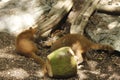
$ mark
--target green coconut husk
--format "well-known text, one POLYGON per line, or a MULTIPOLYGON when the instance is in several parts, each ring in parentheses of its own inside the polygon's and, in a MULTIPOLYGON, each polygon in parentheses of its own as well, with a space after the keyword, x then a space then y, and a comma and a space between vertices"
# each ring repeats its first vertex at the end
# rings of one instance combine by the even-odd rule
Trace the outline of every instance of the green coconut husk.
POLYGON ((74 56, 74 54, 71 48, 69 47, 63 47, 61 48, 56 50, 51 53, 47 56, 47 66, 48 74, 50 77, 59 78, 68 78, 76 75, 77 73, 77 62, 74 56))

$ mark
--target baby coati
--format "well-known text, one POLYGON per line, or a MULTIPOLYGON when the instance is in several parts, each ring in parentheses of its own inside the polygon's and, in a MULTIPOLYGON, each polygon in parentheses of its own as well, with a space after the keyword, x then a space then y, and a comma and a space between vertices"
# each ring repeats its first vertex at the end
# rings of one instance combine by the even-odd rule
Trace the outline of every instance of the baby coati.
POLYGON ((77 57, 78 63, 84 62, 83 61, 83 55, 82 57, 83 53, 85 53, 91 50, 106 50, 110 52, 114 51, 114 50, 111 46, 107 45, 106 45, 95 43, 89 40, 85 37, 79 34, 68 34, 64 36, 57 40, 51 47, 51 51, 53 51, 61 47, 65 47, 66 46, 71 47, 74 52, 76 57, 77 57))
POLYGON ((37 48, 35 43, 34 42, 35 39, 34 36, 36 32, 36 29, 33 29, 31 26, 29 29, 22 32, 17 36, 16 41, 16 46, 15 44, 16 48, 16 51, 22 55, 27 56, 25 57, 33 58, 37 63, 41 64, 43 70, 44 68, 45 70, 45 61, 39 56, 35 54, 38 52, 38 48, 37 48))

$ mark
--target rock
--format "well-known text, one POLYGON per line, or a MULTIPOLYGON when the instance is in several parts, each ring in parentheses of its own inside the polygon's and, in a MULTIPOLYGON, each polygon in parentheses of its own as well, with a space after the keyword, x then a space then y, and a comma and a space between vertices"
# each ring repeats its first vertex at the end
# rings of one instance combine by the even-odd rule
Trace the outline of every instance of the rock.
POLYGON ((117 17, 109 15, 103 14, 101 13, 100 15, 100 13, 93 16, 97 18, 97 19, 92 19, 92 22, 95 24, 88 24, 88 27, 86 28, 86 32, 89 37, 95 42, 98 43, 111 45, 114 49, 120 51, 120 25, 119 21, 116 21, 120 19, 120 17, 117 17), (95 23, 95 20, 96 22, 98 18, 98 21, 99 19, 98 23, 95 23), (98 26, 95 26, 96 25, 98 26))

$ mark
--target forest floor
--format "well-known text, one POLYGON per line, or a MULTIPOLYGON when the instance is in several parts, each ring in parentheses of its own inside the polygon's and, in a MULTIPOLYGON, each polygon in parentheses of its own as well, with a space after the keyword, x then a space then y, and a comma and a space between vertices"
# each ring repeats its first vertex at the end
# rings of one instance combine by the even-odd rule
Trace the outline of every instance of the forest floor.
MULTIPOLYGON (((41 66, 38 64, 34 62, 34 60, 25 57, 20 55, 15 52, 15 38, 9 34, 4 32, 0 32, 0 80, 33 80, 38 80, 42 79, 41 70, 41 66)), ((111 55, 111 56, 106 53, 108 52, 100 51, 93 51, 89 53, 92 57, 92 58, 88 60, 81 64, 82 68, 78 70, 78 72, 77 76, 67 79, 64 80, 120 80, 120 57, 120 53, 118 53, 119 55, 111 55)), ((41 46, 41 53, 45 56, 50 53, 47 53, 49 49, 50 48, 42 48, 41 46)), ((47 77, 46 76, 46 80, 54 80, 54 79, 47 77)), ((91 29, 93 31, 94 31, 93 28, 89 27, 89 31, 91 29)), ((88 26, 92 26, 90 23, 88 26)), ((101 27, 105 29, 105 27, 101 26, 101 27)), ((95 18, 96 18, 95 16, 94 20, 97 21, 95 18)), ((117 54, 116 52, 115 54, 117 54)), ((92 19, 93 21, 93 18, 92 19)), ((102 26, 102 23, 101 24, 102 26)))
MULTIPOLYGON (((91 54, 91 58, 80 65, 81 67, 78 71, 77 75, 74 77, 73 77, 66 79, 60 79, 63 80, 120 80, 120 40, 120 16, 116 15, 106 14, 95 12, 91 17, 85 30, 85 34, 87 38, 97 43, 107 43, 115 48, 119 52, 113 52, 113 54, 111 55, 107 54, 107 52, 101 51, 92 51, 87 54, 91 54)), ((16 53, 15 48, 15 37, 5 32, 0 32, 0 80, 41 80, 43 79, 41 71, 41 67, 39 64, 35 63, 33 59, 27 58, 16 53)), ((49 49, 51 48, 39 47, 40 50, 42 54, 40 55, 46 57, 49 53, 49 49)), ((49 77, 47 76, 46 75, 45 80, 58 80, 49 77)), ((76 5, 77 6, 80 4, 76 5)), ((76 1, 78 0, 74 0, 76 1)), ((67 28, 67 25, 66 26, 67 28)))

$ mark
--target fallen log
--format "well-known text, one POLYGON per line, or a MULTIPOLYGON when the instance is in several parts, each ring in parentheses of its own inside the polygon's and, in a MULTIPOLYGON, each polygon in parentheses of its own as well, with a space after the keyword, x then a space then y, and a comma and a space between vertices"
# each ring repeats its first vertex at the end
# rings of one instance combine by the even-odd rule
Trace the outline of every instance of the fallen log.
POLYGON ((39 33, 38 31, 39 35, 43 35, 42 34, 56 26, 62 19, 67 13, 68 15, 68 13, 71 9, 73 5, 73 4, 72 0, 59 0, 52 8, 48 14, 46 18, 46 20, 42 21, 44 22, 38 21, 34 26, 38 29, 39 33))
POLYGON ((92 1, 94 0, 90 0, 85 4, 83 5, 87 6, 83 8, 82 11, 79 12, 79 16, 78 14, 75 20, 72 24, 70 31, 70 33, 75 33, 82 34, 83 36, 84 30, 84 29, 89 19, 89 18, 96 9, 96 7, 98 4, 100 0, 96 0, 92 1))
POLYGON ((97 10, 100 12, 107 13, 116 14, 120 14, 120 4, 119 4, 116 2, 117 3, 113 2, 110 4, 109 5, 109 1, 108 3, 103 3, 105 4, 101 3, 97 6, 97 10))

